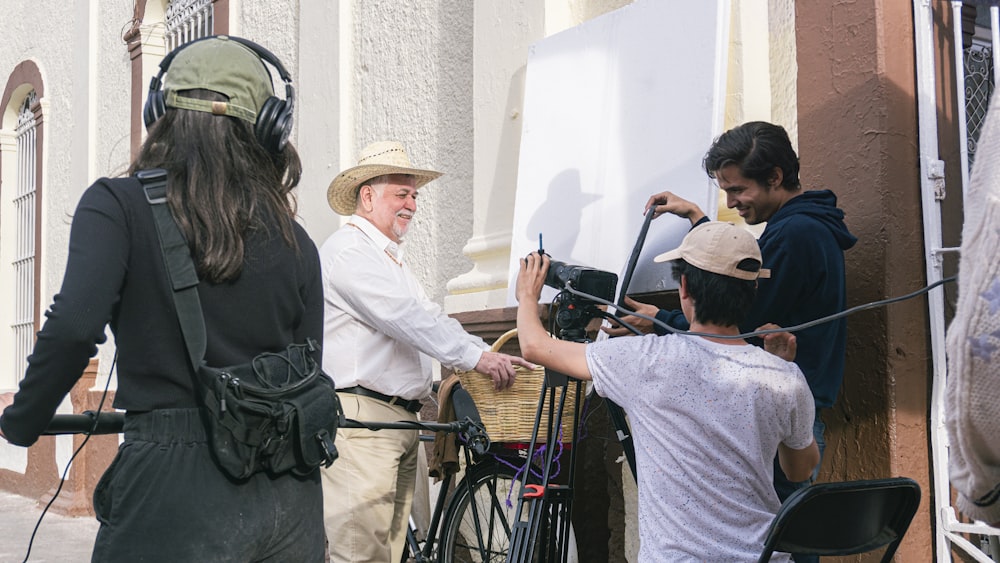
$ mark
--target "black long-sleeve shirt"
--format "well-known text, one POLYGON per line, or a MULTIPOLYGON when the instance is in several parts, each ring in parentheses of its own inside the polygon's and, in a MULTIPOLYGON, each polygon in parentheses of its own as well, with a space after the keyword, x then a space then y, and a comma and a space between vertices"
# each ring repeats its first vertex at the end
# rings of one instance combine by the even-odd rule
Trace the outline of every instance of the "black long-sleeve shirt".
MULTIPOLYGON (((100 179, 83 194, 73 218, 66 271, 61 289, 47 313, 13 404, 3 412, 0 427, 10 443, 27 446, 34 443, 105 338, 105 327, 109 325, 116 339, 118 386, 113 406, 130 411, 147 411, 160 408, 185 408, 197 406, 191 370, 167 278, 152 212, 137 181, 100 179)), ((221 367, 244 363, 263 351, 282 351, 288 344, 312 338, 322 345, 323 307, 321 276, 316 246, 298 224, 293 225, 299 249, 291 249, 279 234, 256 231, 248 235, 242 273, 236 280, 220 284, 200 283, 198 287, 207 333, 206 364, 221 367)))

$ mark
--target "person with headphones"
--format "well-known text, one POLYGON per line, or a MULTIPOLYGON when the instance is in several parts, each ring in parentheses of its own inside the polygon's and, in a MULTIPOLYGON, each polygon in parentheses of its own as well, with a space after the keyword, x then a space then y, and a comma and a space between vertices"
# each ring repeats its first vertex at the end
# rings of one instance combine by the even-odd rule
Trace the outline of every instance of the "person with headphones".
MULTIPOLYGON (((26 447, 34 443, 111 328, 116 343, 118 386, 113 406, 125 411, 124 442, 96 488, 93 505, 100 525, 93 552, 93 561, 276 561, 319 562, 325 559, 320 472, 305 475, 257 473, 240 481, 227 476, 213 458, 201 416, 192 369, 176 313, 151 206, 139 180, 101 178, 83 194, 73 218, 64 282, 47 313, 17 395, 0 398, 2 435, 11 443, 26 447)), ((272 53, 254 43, 234 37, 216 36, 190 42, 167 54, 151 85, 144 116, 149 134, 128 172, 159 168, 167 172, 166 201, 192 252, 207 338, 204 360, 209 366, 243 365, 262 352, 277 352, 309 338, 322 342, 324 305, 317 248, 295 219, 295 204, 291 194, 302 173, 298 154, 288 141, 294 103, 290 77, 272 53), (277 68, 286 86, 285 100, 275 96, 266 62, 277 68)))

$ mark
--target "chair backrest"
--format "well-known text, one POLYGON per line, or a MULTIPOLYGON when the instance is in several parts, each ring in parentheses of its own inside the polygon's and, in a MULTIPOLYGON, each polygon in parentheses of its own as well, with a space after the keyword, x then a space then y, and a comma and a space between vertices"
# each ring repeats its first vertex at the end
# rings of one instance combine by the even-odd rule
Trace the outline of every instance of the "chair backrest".
POLYGON ((887 546, 882 562, 891 560, 919 505, 920 486, 910 478, 896 478, 815 484, 795 492, 785 502, 770 525, 759 563, 769 561, 773 551, 828 556, 862 553, 887 546))

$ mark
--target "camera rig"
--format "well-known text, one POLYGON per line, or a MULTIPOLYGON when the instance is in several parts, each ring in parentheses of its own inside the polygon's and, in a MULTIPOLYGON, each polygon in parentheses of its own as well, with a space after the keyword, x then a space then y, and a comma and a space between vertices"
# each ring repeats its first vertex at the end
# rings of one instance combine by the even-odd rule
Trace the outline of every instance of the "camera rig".
MULTIPOLYGON (((567 476, 563 485, 550 482, 552 468, 557 465, 555 451, 562 451, 562 440, 554 447, 551 440, 562 433, 562 421, 568 393, 574 393, 576 398, 567 416, 572 417, 570 443, 575 444, 580 438, 583 398, 583 386, 580 380, 571 380, 565 375, 546 367, 528 450, 527 468, 535 457, 544 454, 538 483, 527 484, 528 471, 523 471, 519 478, 521 489, 511 527, 507 563, 520 563, 533 560, 558 563, 567 561, 570 518, 578 448, 571 447, 567 476), (540 428, 544 422, 550 442, 536 450, 540 428), (536 544, 540 552, 535 554, 536 544)), ((557 336, 561 340, 588 342, 586 327, 593 318, 609 316, 597 306, 608 303, 614 296, 618 279, 617 274, 551 260, 543 284, 561 291, 553 298, 549 316, 550 332, 556 333, 555 326, 559 328, 557 336)), ((545 254, 540 242, 539 257, 545 254)))
POLYGON ((618 279, 616 274, 583 266, 573 265, 558 261, 551 260, 544 283, 548 286, 560 290, 552 302, 555 309, 554 320, 559 329, 558 337, 563 340, 582 341, 586 339, 586 327, 593 318, 607 316, 606 312, 598 308, 599 302, 613 301, 618 279))

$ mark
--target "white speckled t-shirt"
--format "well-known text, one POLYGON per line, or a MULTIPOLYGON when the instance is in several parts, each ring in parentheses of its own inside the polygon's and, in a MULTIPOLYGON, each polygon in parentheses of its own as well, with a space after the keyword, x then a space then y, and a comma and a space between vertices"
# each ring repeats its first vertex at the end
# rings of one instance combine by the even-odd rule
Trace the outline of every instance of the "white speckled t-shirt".
POLYGON ((587 360, 597 393, 619 404, 628 414, 636 448, 639 500, 640 562, 721 561, 756 561, 763 547, 766 531, 780 504, 773 487, 773 460, 780 442, 798 450, 809 446, 813 439, 814 401, 799 367, 755 346, 722 344, 699 337, 674 335, 633 337, 600 341, 587 345, 587 360))

